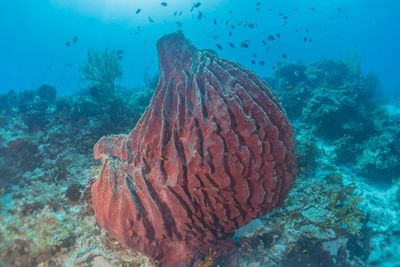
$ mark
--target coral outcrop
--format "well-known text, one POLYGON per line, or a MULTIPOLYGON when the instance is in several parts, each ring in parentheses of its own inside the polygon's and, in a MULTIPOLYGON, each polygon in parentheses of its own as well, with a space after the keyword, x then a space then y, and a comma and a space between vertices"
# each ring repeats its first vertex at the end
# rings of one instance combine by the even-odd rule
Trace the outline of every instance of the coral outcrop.
POLYGON ((218 57, 210 51, 197 49, 179 32, 162 37, 157 44, 159 54, 160 80, 150 105, 133 130, 127 135, 115 135, 104 137, 95 145, 95 157, 101 161, 102 167, 98 178, 92 188, 93 205, 97 223, 121 241, 149 256, 163 266, 178 266, 182 263, 191 264, 204 260, 209 261, 208 255, 213 255, 218 262, 224 255, 234 261, 235 255, 232 237, 235 229, 281 206, 288 194, 296 178, 295 145, 292 128, 278 100, 262 80, 246 68, 218 57))

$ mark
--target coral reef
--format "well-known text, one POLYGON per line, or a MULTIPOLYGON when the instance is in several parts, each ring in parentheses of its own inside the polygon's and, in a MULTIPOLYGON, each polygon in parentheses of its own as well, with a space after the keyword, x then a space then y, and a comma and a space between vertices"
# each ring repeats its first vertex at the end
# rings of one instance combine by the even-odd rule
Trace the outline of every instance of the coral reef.
POLYGON ((208 52, 197 49, 179 32, 161 38, 157 44, 160 64, 160 80, 149 107, 129 135, 115 135, 104 137, 95 145, 95 158, 100 160, 103 166, 98 179, 92 187, 93 204, 96 219, 100 225, 119 240, 149 256, 164 266, 177 266, 185 261, 189 255, 193 263, 208 255, 210 249, 215 252, 216 261, 221 260, 220 256, 225 256, 234 263, 235 250, 231 239, 236 228, 283 205, 285 199, 294 182, 296 174, 293 130, 277 98, 257 76, 247 69, 208 52))

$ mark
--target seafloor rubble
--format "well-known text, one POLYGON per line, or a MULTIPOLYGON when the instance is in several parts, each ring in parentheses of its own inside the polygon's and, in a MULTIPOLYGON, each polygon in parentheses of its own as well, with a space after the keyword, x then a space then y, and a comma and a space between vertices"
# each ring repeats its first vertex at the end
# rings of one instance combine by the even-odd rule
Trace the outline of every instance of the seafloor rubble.
MULTIPOLYGON (((395 266, 400 262, 399 240, 400 169, 400 108, 393 105, 387 106, 387 100, 380 95, 375 75, 362 75, 355 61, 338 62, 324 59, 309 65, 297 63, 281 64, 275 76, 264 78, 278 94, 294 127, 297 147, 298 178, 283 208, 256 220, 237 231, 234 240, 241 253, 240 266, 395 266)), ((99 172, 99 167, 92 155, 93 146, 103 135, 128 132, 138 120, 149 102, 154 89, 154 83, 149 83, 146 89, 134 90, 115 87, 106 99, 98 98, 98 89, 84 90, 75 95, 58 97, 54 86, 44 85, 35 90, 0 95, 0 266, 151 266, 149 259, 125 247, 99 227, 95 221, 91 202, 90 187, 99 172)), ((212 252, 203 259, 203 266, 212 266, 212 252)))

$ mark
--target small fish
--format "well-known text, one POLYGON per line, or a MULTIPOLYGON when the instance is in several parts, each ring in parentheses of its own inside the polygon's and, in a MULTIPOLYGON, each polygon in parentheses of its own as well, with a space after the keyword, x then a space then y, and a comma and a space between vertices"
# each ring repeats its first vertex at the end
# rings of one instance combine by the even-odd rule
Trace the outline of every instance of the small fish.
POLYGON ((254 24, 253 23, 249 23, 248 26, 250 28, 254 28, 254 24))
POLYGON ((72 41, 73 41, 74 44, 77 43, 78 37, 74 36, 72 41))
POLYGON ((154 23, 154 20, 149 16, 148 20, 149 20, 150 23, 154 23))
POLYGON ((310 37, 309 42, 312 42, 312 39, 310 37))
POLYGON ((201 6, 201 2, 196 2, 198 3, 194 3, 193 6, 195 8, 197 8, 201 6))
POLYGON ((218 24, 217 23, 216 19, 213 20, 214 25, 218 24))
POLYGON ((175 17, 177 15, 177 11, 175 11, 174 14, 175 17))
POLYGON ((254 53, 252 56, 256 58, 257 56, 258 55, 254 53))
POLYGON ((70 47, 70 42, 68 41, 65 43, 67 47, 70 47))
POLYGON ((136 10, 136 14, 138 14, 142 11, 141 10, 140 8, 136 10))
POLYGON ((242 43, 241 42, 240 47, 247 48, 248 48, 248 44, 246 43, 242 43))
POLYGON ((182 25, 182 23, 180 22, 176 22, 178 26, 179 29, 182 25))
POLYGON ((72 67, 74 65, 70 63, 68 63, 63 66, 68 67, 72 67))
POLYGON ((218 49, 222 50, 222 46, 219 44, 216 45, 218 49))
POLYGON ((103 167, 99 165, 94 165, 96 166, 92 166, 90 167, 94 170, 99 170, 103 167))
POLYGON ((260 11, 260 8, 256 8, 256 11, 260 11))
POLYGON ((345 18, 348 19, 349 17, 350 16, 346 15, 345 18))
POLYGON ((233 29, 235 29, 235 26, 233 25, 229 26, 233 29))
POLYGON ((257 62, 254 60, 252 60, 251 63, 254 64, 257 62))
POLYGON ((303 41, 304 40, 305 43, 308 39, 307 37, 304 37, 303 41))
POLYGON ((287 58, 287 54, 283 53, 281 57, 286 59, 287 58))
POLYGON ((262 4, 259 2, 257 2, 256 5, 259 6, 262 4))
POLYGON ((279 38, 280 38, 280 33, 278 33, 280 32, 276 33, 276 37, 279 38))
POLYGON ((228 32, 229 36, 232 36, 232 32, 228 32))
POLYGON ((229 43, 229 46, 233 48, 235 47, 235 44, 233 43, 229 43))
POLYGON ((259 61, 259 65, 261 66, 265 65, 265 62, 263 61, 259 61))
POLYGON ((288 18, 288 16, 283 16, 283 18, 281 19, 287 20, 288 18))
POLYGON ((232 10, 229 10, 228 13, 231 14, 232 14, 232 10))
POLYGON ((203 16, 203 14, 200 10, 198 16, 198 20, 201 20, 203 16))
POLYGON ((309 29, 307 29, 306 28, 305 33, 308 33, 309 31, 309 29))
POLYGON ((139 125, 137 126, 142 127, 142 124, 140 123, 137 124, 139 125))
POLYGON ((289 85, 288 84, 287 89, 289 89, 293 88, 293 85, 289 85))
POLYGON ((196 2, 198 3, 195 3, 192 5, 191 12, 196 8, 200 7, 201 6, 201 2, 196 2))
POLYGON ((124 53, 124 51, 125 50, 119 49, 116 51, 117 55, 120 55, 124 53))
POLYGON ((295 70, 294 73, 295 76, 298 77, 299 77, 300 74, 298 70, 295 70))
POLYGON ((302 250, 303 253, 305 253, 309 250, 302 250))
POLYGON ((161 5, 165 7, 168 5, 167 2, 161 2, 161 5))
POLYGON ((275 71, 275 67, 276 68, 274 64, 272 67, 275 71))
POLYGON ((183 12, 184 11, 180 11, 178 15, 181 16, 183 12))
POLYGON ((268 43, 264 40, 260 41, 265 45, 268 43))
POLYGON ((227 19, 226 21, 226 25, 229 25, 229 21, 227 19))
POLYGON ((218 192, 220 191, 219 188, 218 188, 214 186, 210 188, 213 189, 211 190, 218 192))
POLYGON ((212 38, 215 40, 219 38, 220 37, 217 35, 212 38))
POLYGON ((268 35, 267 38, 268 41, 273 41, 275 39, 273 35, 268 35))

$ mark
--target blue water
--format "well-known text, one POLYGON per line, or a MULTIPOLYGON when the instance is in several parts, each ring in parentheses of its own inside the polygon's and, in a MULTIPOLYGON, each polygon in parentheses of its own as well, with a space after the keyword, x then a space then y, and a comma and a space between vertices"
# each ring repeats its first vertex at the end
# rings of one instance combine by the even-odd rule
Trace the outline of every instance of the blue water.
POLYGON ((400 266, 400 92, 400 2, 396 0, 295 0, 251 1, 201 0, 197 1, 167 0, 165 4, 152 0, 0 0, 0 266, 90 266, 97 261, 117 266, 147 262, 109 235, 96 224, 89 188, 100 172, 100 163, 93 158, 93 147, 102 136, 126 133, 133 129, 148 105, 156 86, 158 67, 156 41, 164 35, 181 30, 196 47, 215 50, 219 56, 242 64, 263 78, 280 99, 293 128, 296 141, 297 180, 283 207, 234 232, 235 245, 241 249, 241 266, 316 266, 354 266, 400 266), (82 66, 88 66, 88 51, 112 51, 124 73, 115 86, 89 79, 83 80, 82 66), (343 60, 353 50, 353 61, 343 60), (156 77, 152 84, 147 80, 156 77))
POLYGON ((399 16, 400 2, 393 0, 374 1, 372 0, 336 1, 201 1, 202 5, 190 13, 192 1, 171 0, 166 7, 161 6, 159 1, 90 1, 43 0, 39 2, 32 0, 21 0, 9 1, 3 0, 0 4, 0 91, 32 89, 45 82, 55 85, 60 93, 69 93, 77 90, 82 84, 79 78, 79 66, 86 57, 87 49, 92 47, 102 49, 107 46, 125 51, 123 65, 125 74, 121 84, 127 87, 137 87, 143 84, 142 74, 145 69, 157 70, 157 60, 155 42, 161 35, 177 30, 177 20, 183 24, 182 29, 187 37, 202 48, 212 48, 218 51, 219 55, 241 63, 249 67, 262 77, 273 73, 272 65, 279 61, 290 61, 300 60, 305 63, 313 62, 322 57, 333 59, 341 59, 348 48, 355 47, 360 57, 361 65, 364 74, 373 71, 378 75, 384 90, 389 91, 398 90, 400 85, 400 52, 399 16), (225 25, 226 20, 236 25, 240 22, 259 23, 257 28, 242 27, 231 28, 225 25), (281 33, 281 38, 268 42, 269 50, 261 43, 269 34, 281 33), (267 64, 263 66, 251 64, 253 53, 267 64), (245 40, 250 40, 250 45, 248 49, 238 47, 245 40), (78 37, 77 43, 68 47, 64 44, 71 41, 74 36, 78 37), (182 16, 174 16, 174 12, 183 10, 182 16), (198 10, 205 15, 198 21, 198 10), (229 42, 235 43, 235 48, 228 47, 229 42), (313 41, 304 43, 304 36, 313 41), (284 53, 288 55, 287 60, 280 57, 284 53), (140 25, 141 30, 140 34, 135 35, 140 25), (215 44, 220 44, 223 49, 219 50, 215 44), (149 16, 153 19, 154 23, 149 22, 149 16), (218 25, 212 24, 215 18, 218 25), (138 7, 142 12, 136 14, 138 7), (74 64, 67 68, 65 64, 74 64), (233 36, 227 35, 230 30, 233 36), (262 4, 256 7, 257 2, 262 4))

